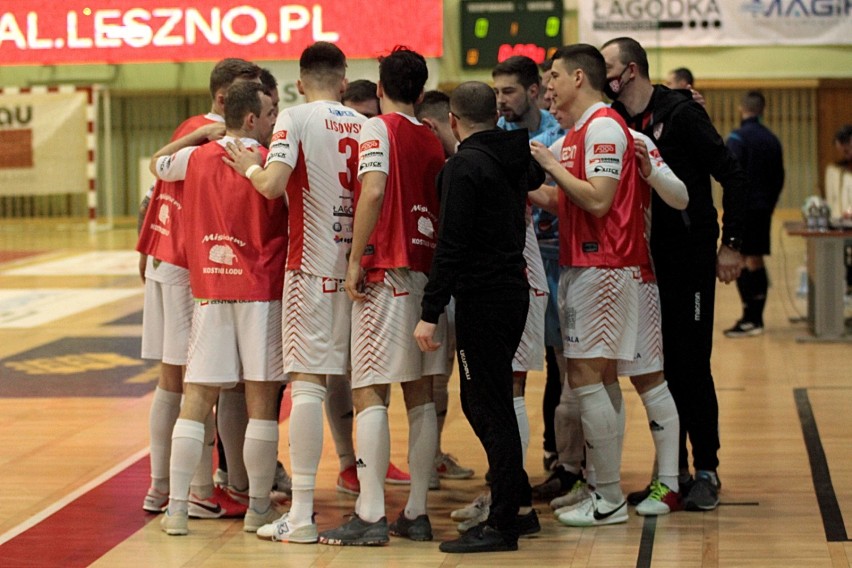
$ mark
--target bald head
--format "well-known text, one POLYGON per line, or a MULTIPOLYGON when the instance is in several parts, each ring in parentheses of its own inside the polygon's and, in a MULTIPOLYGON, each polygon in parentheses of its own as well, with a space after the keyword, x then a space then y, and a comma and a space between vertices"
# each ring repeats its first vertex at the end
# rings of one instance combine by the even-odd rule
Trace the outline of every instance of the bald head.
POLYGON ((483 82, 475 81, 470 81, 461 84, 454 90, 450 98, 450 108, 452 113, 462 120, 471 125, 476 125, 490 129, 496 127, 497 119, 497 109, 496 96, 492 87, 483 82))

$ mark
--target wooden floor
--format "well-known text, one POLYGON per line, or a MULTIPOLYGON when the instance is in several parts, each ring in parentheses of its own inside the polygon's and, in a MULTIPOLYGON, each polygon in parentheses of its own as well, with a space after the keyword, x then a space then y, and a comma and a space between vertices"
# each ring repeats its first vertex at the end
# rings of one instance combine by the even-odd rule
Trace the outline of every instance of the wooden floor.
MULTIPOLYGON (((103 255, 132 249, 135 239, 131 225, 91 236, 78 224, 34 223, 0 225, 0 566, 52 566, 50 550, 59 547, 79 553, 65 558, 61 565, 189 567, 249 566, 541 566, 581 567, 852 566, 852 550, 844 521, 852 523, 852 344, 797 343, 796 337, 808 334, 804 324, 790 324, 787 318, 805 312, 804 301, 796 296, 805 245, 798 238, 782 236, 776 221, 769 269, 772 280, 763 337, 729 340, 720 333, 740 315, 734 286, 718 286, 713 366, 720 404, 722 505, 710 514, 681 512, 650 521, 632 514, 626 525, 581 530, 563 527, 554 520, 546 503, 537 504, 543 526, 540 535, 521 541, 518 553, 445 556, 434 543, 415 543, 394 539, 388 547, 365 549, 269 543, 241 531, 241 521, 191 521, 189 537, 168 537, 160 532, 156 517, 142 514, 149 407, 157 370, 136 360, 141 327, 136 320, 142 305, 141 284, 133 273, 75 275, 61 267, 39 276, 39 266, 93 252, 103 255), (23 306, 35 291, 67 291, 96 290, 94 308, 75 295, 46 310, 83 309, 54 321, 18 328, 15 321, 33 321, 23 306), (32 548, 28 561, 3 556, 18 541, 32 548), (117 489, 103 498, 96 492, 101 483, 117 489), (127 292, 127 296, 108 301, 108 291, 127 292), (101 509, 115 511, 92 522, 101 509)), ((448 512, 472 500, 483 488, 484 455, 459 409, 457 378, 453 378, 443 448, 477 471, 473 481, 444 481, 442 490, 429 493, 430 515, 439 540, 456 536, 448 512)), ((652 445, 639 399, 624 382, 628 418, 623 467, 623 487, 628 491, 644 486, 652 463, 652 445)), ((318 481, 316 510, 320 529, 338 525, 355 501, 333 491, 338 466, 328 431, 318 481)), ((541 403, 544 374, 532 373, 526 393, 532 436, 527 468, 534 483, 544 478, 541 465, 541 403)), ((407 427, 399 390, 391 403, 392 460, 405 465, 407 427)), ((387 487, 388 514, 393 516, 405 504, 406 488, 387 487)), ((281 425, 280 454, 287 463, 287 423, 281 425)))

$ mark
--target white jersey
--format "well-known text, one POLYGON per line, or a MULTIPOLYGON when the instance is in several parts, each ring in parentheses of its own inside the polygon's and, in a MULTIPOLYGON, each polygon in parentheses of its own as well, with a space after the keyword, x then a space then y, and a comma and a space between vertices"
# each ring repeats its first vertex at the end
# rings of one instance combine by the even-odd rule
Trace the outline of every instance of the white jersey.
POLYGON ((293 168, 287 188, 289 204, 289 247, 287 263, 287 270, 299 270, 312 275, 333 278, 345 278, 347 263, 346 257, 351 247, 353 218, 353 191, 357 181, 358 137, 366 117, 336 101, 314 101, 289 108, 279 113, 266 163, 281 162, 293 168))
POLYGON ((526 231, 524 252, 524 256, 527 266, 527 277, 530 287, 534 290, 547 292, 549 289, 537 238, 534 229, 531 214, 531 206, 528 202, 526 209, 526 231))

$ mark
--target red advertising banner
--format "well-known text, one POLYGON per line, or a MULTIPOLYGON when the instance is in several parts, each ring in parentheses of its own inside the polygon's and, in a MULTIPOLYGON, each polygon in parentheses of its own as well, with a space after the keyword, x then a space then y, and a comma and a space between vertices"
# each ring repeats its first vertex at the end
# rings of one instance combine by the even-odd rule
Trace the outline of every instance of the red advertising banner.
POLYGON ((442 56, 443 13, 442 0, 400 0, 378 3, 374 0, 315 0, 311 3, 303 2, 248 0, 68 0, 30 0, 25 2, 4 2, 0 18, 0 60, 3 64, 46 65, 69 63, 116 63, 217 60, 226 57, 240 57, 251 60, 297 59, 304 47, 320 40, 336 43, 350 58, 371 58, 387 52, 397 44, 406 45, 427 57, 442 56))

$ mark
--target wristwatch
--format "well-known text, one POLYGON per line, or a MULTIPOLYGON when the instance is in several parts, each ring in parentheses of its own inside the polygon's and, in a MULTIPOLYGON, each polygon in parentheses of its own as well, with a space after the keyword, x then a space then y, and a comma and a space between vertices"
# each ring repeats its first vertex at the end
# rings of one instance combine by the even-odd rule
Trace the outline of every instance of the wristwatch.
POLYGON ((741 252, 742 246, 742 239, 737 237, 732 237, 727 238, 723 240, 723 244, 728 247, 737 252, 741 252))

